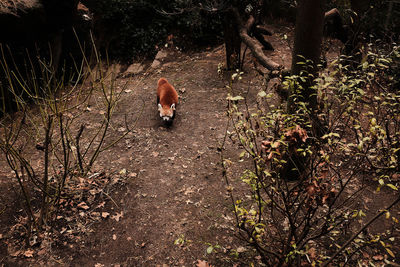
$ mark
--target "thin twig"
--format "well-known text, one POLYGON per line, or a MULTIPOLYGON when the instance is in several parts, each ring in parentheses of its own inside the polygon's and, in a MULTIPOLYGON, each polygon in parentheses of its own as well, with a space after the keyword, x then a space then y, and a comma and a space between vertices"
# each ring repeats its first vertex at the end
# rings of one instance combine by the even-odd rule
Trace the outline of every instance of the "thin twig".
POLYGON ((371 224, 375 221, 381 216, 389 210, 399 202, 400 202, 400 193, 399 196, 390 204, 379 212, 372 218, 362 227, 343 245, 341 247, 331 258, 322 265, 323 267, 327 266, 344 250, 348 247, 351 243, 355 239, 371 224))

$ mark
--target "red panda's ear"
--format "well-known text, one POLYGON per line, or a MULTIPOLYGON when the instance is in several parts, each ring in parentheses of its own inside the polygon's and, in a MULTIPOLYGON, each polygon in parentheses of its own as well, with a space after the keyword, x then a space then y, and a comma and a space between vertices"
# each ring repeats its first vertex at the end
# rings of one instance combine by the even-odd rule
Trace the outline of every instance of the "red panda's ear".
POLYGON ((171 106, 171 109, 174 110, 175 110, 175 104, 174 102, 171 106))
POLYGON ((158 104, 158 110, 160 111, 162 109, 162 105, 160 104, 158 104))

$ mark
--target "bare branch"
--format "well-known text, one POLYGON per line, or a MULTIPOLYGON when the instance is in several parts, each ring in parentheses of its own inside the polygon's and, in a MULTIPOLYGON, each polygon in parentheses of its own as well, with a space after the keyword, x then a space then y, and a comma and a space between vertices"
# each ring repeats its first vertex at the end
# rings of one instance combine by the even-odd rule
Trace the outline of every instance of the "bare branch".
POLYGON ((393 202, 384 209, 383 209, 372 218, 362 227, 361 227, 359 231, 357 232, 343 245, 341 247, 329 260, 322 265, 324 267, 329 265, 333 260, 335 258, 353 242, 353 240, 357 238, 359 235, 361 233, 371 224, 375 221, 381 216, 389 210, 399 202, 400 202, 400 194, 393 202))
POLYGON ((269 70, 278 70, 283 69, 283 66, 267 58, 263 52, 262 47, 258 41, 249 36, 248 32, 253 25, 255 21, 254 17, 250 15, 250 16, 246 23, 243 22, 237 9, 238 8, 231 8, 232 12, 237 23, 239 28, 239 33, 240 37, 244 43, 248 46, 252 53, 254 57, 258 60, 261 65, 265 67, 269 70))
POLYGON ((255 27, 258 32, 264 35, 272 36, 273 33, 263 25, 256 25, 256 27, 255 27))

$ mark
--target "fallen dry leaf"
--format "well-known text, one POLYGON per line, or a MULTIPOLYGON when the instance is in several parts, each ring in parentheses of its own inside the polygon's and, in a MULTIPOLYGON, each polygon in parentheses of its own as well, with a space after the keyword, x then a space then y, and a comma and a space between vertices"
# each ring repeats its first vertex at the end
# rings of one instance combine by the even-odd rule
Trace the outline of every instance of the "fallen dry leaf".
POLYGON ((101 191, 97 189, 92 189, 90 191, 89 189, 89 193, 92 195, 95 195, 101 191))
POLYGON ((89 206, 84 202, 82 202, 78 204, 77 207, 85 210, 89 209, 89 206))
POLYGON ((29 249, 25 251, 24 254, 25 257, 33 257, 34 251, 31 249, 29 249))
POLYGON ((113 234, 112 239, 114 240, 118 239, 117 238, 116 234, 113 234))
POLYGON ((118 223, 121 217, 123 217, 123 211, 119 212, 121 213, 116 213, 116 215, 113 215, 111 218, 117 221, 118 223))
POLYGON ((392 175, 392 180, 395 181, 399 181, 400 179, 400 173, 396 173, 392 175))
POLYGON ((248 250, 244 247, 242 246, 240 247, 239 247, 235 250, 239 253, 242 253, 248 250))
POLYGON ((104 201, 102 202, 95 207, 97 208, 101 208, 105 206, 105 202, 104 201))
POLYGON ((10 256, 15 257, 19 256, 22 252, 20 250, 16 250, 18 251, 15 251, 11 253, 10 252, 10 256))
POLYGON ((207 263, 207 262, 202 260, 198 260, 198 263, 195 265, 198 267, 211 267, 213 266, 207 263))
POLYGON ((194 193, 194 187, 190 187, 186 189, 184 193, 184 195, 188 195, 189 194, 194 193))
POLYGON ((111 214, 107 212, 102 212, 101 215, 101 217, 106 218, 111 214))
POLYGON ((372 257, 375 261, 382 261, 384 259, 383 255, 376 255, 372 257))

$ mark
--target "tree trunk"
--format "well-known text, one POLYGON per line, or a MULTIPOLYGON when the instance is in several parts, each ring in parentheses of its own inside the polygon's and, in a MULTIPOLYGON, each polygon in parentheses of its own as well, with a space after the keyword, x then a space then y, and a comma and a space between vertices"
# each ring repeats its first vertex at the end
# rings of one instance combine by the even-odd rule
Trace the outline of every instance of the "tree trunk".
POLYGON ((239 26, 234 18, 230 9, 224 14, 224 37, 226 53, 226 66, 228 70, 233 69, 239 69, 240 67, 241 45, 241 41, 238 30, 239 26))
POLYGON ((389 27, 389 23, 390 23, 393 12, 393 8, 394 2, 389 2, 388 7, 387 15, 384 26, 385 31, 388 31, 389 27))
MULTIPOLYGON (((318 74, 318 65, 320 61, 321 47, 323 33, 325 12, 324 9, 326 0, 299 0, 298 5, 294 42, 294 46, 292 58, 291 74, 301 76, 295 85, 289 88, 288 107, 288 112, 295 115, 299 106, 298 101, 305 103, 310 113, 310 118, 312 123, 312 127, 311 131, 313 136, 321 136, 322 130, 317 115, 317 91, 313 88, 314 80, 318 74)), ((301 156, 297 153, 290 153, 290 159, 281 171, 281 177, 285 179, 290 179, 297 180, 303 178, 307 169, 309 158, 301 156)), ((301 129, 306 125, 301 125, 301 129)), ((297 151, 294 147, 292 151, 297 151)))
MULTIPOLYGON (((292 57, 291 75, 304 75, 305 81, 300 84, 302 87, 301 96, 304 102, 308 103, 309 110, 316 111, 317 107, 317 96, 315 90, 312 88, 313 80, 318 72, 317 66, 320 61, 322 37, 323 36, 324 18, 324 9, 326 0, 300 0, 298 6, 296 22, 294 46, 292 57), (307 62, 307 64, 298 64, 303 62, 307 62)), ((293 96, 296 92, 291 90, 288 101, 288 110, 291 114, 296 111, 296 106, 293 102, 293 96)))

